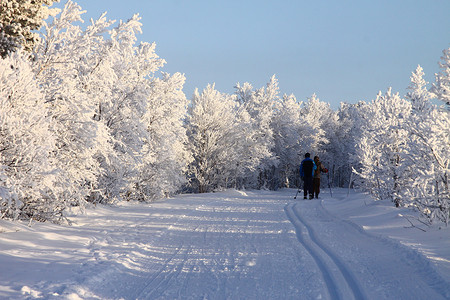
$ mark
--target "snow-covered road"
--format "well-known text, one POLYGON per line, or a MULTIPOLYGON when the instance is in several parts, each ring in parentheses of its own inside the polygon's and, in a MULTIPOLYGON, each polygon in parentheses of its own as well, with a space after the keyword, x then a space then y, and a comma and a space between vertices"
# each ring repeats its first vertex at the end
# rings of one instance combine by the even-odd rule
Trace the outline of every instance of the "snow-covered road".
MULTIPOLYGON (((293 200, 294 190, 287 189, 279 192, 259 191, 231 191, 205 195, 183 195, 169 200, 148 205, 125 204, 118 208, 100 207, 74 219, 75 225, 62 227, 46 224, 36 224, 32 229, 1 221, 0 226, 0 262, 5 266, 0 275, 0 298, 89 299, 450 299, 450 285, 446 252, 439 252, 438 246, 430 256, 441 258, 433 261, 421 253, 394 240, 366 231, 339 211, 346 200, 345 190, 335 191, 333 199, 325 192, 320 200, 293 200), (27 239, 27 243, 20 243, 20 239, 27 239)), ((422 231, 412 228, 413 236, 422 231)), ((440 233, 448 237, 448 230, 440 233)), ((441 247, 449 246, 446 240, 441 247)), ((433 251, 432 245, 425 250, 433 251)))

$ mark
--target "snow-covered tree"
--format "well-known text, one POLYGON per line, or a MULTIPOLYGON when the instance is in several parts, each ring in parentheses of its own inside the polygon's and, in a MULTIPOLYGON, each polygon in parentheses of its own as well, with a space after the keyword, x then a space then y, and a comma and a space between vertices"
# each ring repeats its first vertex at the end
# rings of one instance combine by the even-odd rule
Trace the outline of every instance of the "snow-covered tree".
POLYGON ((136 34, 141 32, 140 18, 136 15, 126 22, 121 22, 110 32, 111 38, 101 43, 101 52, 94 64, 96 68, 84 77, 89 80, 88 90, 91 97, 97 104, 95 119, 107 127, 114 140, 114 155, 103 162, 104 172, 100 178, 99 186, 104 190, 103 201, 111 201, 126 197, 146 201, 171 195, 178 190, 184 182, 184 173, 188 157, 185 147, 186 135, 182 120, 185 116, 187 101, 182 89, 185 79, 183 75, 177 73, 173 75, 163 73, 160 80, 155 74, 166 62, 155 53, 156 44, 144 43, 136 44, 136 34))
POLYGON ((428 110, 430 107, 430 100, 432 96, 426 87, 428 83, 424 79, 424 73, 423 68, 419 65, 416 69, 411 76, 411 82, 408 88, 408 92, 405 98, 410 101, 412 105, 412 109, 417 112, 422 112, 428 110))
POLYGON ((405 162, 409 168, 410 175, 405 185, 400 194, 409 205, 418 208, 421 213, 428 217, 430 221, 437 219, 448 224, 450 220, 450 193, 449 188, 450 166, 450 113, 446 110, 439 109, 429 101, 433 97, 426 89, 427 84, 423 78, 424 74, 420 65, 412 75, 407 97, 412 103, 413 111, 408 123, 409 136, 410 138, 407 158, 405 162))
POLYGON ((284 95, 280 101, 276 106, 275 112, 272 123, 272 127, 274 138, 274 144, 273 151, 279 161, 277 168, 278 186, 289 187, 298 184, 298 167, 301 161, 302 146, 301 143, 302 138, 306 139, 305 134, 308 135, 308 125, 304 122, 300 115, 302 103, 297 101, 294 95, 284 95))
POLYGON ((298 172, 299 166, 306 152, 312 152, 318 155, 318 149, 326 140, 323 135, 325 134, 322 128, 326 123, 331 121, 333 115, 329 105, 319 101, 314 95, 306 104, 302 102, 298 102, 293 95, 287 96, 285 94, 276 106, 275 113, 272 124, 275 146, 273 151, 279 161, 277 168, 277 176, 279 180, 278 186, 282 187, 284 186, 289 187, 291 182, 298 186, 299 173, 298 172))
POLYGON ((430 110, 426 115, 414 115, 411 120, 410 164, 415 170, 415 176, 411 177, 412 185, 407 186, 403 193, 405 198, 414 200, 412 205, 416 207, 431 220, 437 219, 448 224, 450 220, 450 193, 449 188, 450 166, 450 116, 449 112, 435 108, 430 110))
MULTIPOLYGON (((110 143, 110 134, 106 126, 94 118, 98 104, 89 92, 87 75, 95 73, 98 65, 95 61, 103 58, 99 54, 100 44, 103 39, 102 35, 110 24, 103 17, 83 31, 79 26, 73 24, 78 21, 82 21, 81 16, 82 12, 80 7, 69 0, 60 15, 51 24, 44 24, 44 32, 35 55, 34 67, 40 84, 45 91, 46 103, 50 116, 55 124, 53 128, 57 147, 53 153, 57 166, 62 172, 61 176, 69 179, 71 183, 64 187, 64 194, 57 196, 78 205, 83 204, 86 198, 98 189, 97 180, 104 171, 101 167, 99 157, 108 157, 111 150, 110 143)), ((108 76, 105 75, 104 81, 108 82, 108 76)), ((99 86, 100 91, 103 86, 99 86)))
POLYGON ((404 126, 408 119, 411 112, 411 104, 402 98, 398 94, 393 94, 390 88, 383 96, 380 92, 376 99, 368 105, 364 115, 365 121, 362 134, 357 145, 356 156, 361 165, 361 169, 358 173, 363 179, 363 186, 372 193, 379 199, 392 199, 397 206, 403 205, 398 195, 402 187, 401 184, 404 179, 403 169, 404 157, 407 151, 408 132, 404 126))
POLYGON ((254 136, 255 132, 253 123, 249 113, 246 109, 244 104, 236 102, 236 119, 234 135, 236 140, 233 150, 233 164, 229 166, 232 167, 232 176, 229 181, 230 182, 229 187, 240 188, 250 187, 254 182, 253 180, 256 176, 261 161, 261 157, 256 154, 255 147, 258 148, 255 142, 254 136))
POLYGON ((356 146, 362 134, 363 123, 365 123, 364 116, 366 109, 367 103, 361 101, 354 104, 342 103, 337 113, 338 121, 335 130, 335 138, 330 141, 329 148, 327 156, 333 155, 332 161, 334 162, 330 169, 330 176, 333 176, 332 182, 336 185, 342 187, 348 187, 352 180, 353 168, 359 169, 360 163, 356 155, 356 146))
POLYGON ((308 147, 303 152, 310 152, 320 156, 323 163, 331 168, 335 164, 335 160, 339 157, 335 157, 333 152, 335 149, 330 143, 336 140, 336 136, 335 131, 337 127, 337 114, 331 109, 330 104, 322 101, 318 98, 316 94, 313 94, 304 105, 301 113, 306 123, 310 125, 310 131, 311 137, 304 141, 302 144, 308 147))
POLYGON ((134 192, 139 199, 149 200, 166 197, 175 194, 186 181, 187 164, 192 160, 187 149, 187 139, 186 130, 183 122, 186 112, 187 100, 182 90, 185 79, 183 75, 177 73, 171 76, 164 72, 162 80, 157 78, 151 83, 151 92, 148 98, 147 105, 147 111, 144 117, 144 123, 148 128, 148 138, 144 146, 142 167, 140 165, 138 180, 135 185, 134 192))
POLYGON ((49 154, 54 150, 55 141, 51 131, 52 127, 51 119, 47 116, 44 94, 35 78, 27 55, 20 50, 0 60, 0 218, 6 217, 16 219, 33 219, 41 221, 50 220, 59 221, 65 206, 55 199, 56 190, 55 183, 60 180, 59 174, 52 164, 49 154))
POLYGON ((255 172, 246 179, 248 185, 259 188, 263 187, 272 189, 275 185, 274 181, 274 169, 277 165, 277 161, 272 152, 274 145, 273 133, 271 125, 275 104, 278 100, 279 94, 278 80, 273 75, 265 87, 256 90, 248 83, 244 83, 242 86, 238 83, 235 87, 236 89, 237 101, 243 106, 250 116, 252 129, 249 138, 253 141, 247 150, 252 159, 258 161, 258 166, 255 172))
POLYGON ((314 93, 306 102, 302 108, 301 113, 302 117, 306 123, 310 125, 311 138, 309 138, 302 143, 305 147, 305 151, 313 153, 318 153, 323 146, 328 143, 328 139, 326 137, 326 133, 324 129, 324 124, 329 121, 333 114, 329 104, 321 101, 314 93))
POLYGON ((2 0, 0 3, 0 56, 4 57, 9 53, 14 51, 21 46, 25 50, 30 52, 34 47, 39 38, 38 33, 32 31, 38 30, 42 25, 44 20, 50 15, 56 14, 59 10, 48 8, 55 2, 59 2, 59 0, 2 0))
POLYGON ((443 55, 441 58, 442 61, 439 64, 442 70, 439 74, 435 74, 436 82, 432 86, 431 91, 439 100, 443 101, 446 105, 450 105, 450 48, 443 50, 443 55))
POLYGON ((239 145, 239 126, 236 126, 236 104, 234 96, 221 93, 216 90, 214 85, 208 85, 200 94, 196 88, 192 101, 188 109, 187 124, 187 130, 189 142, 188 146, 192 154, 194 159, 189 168, 189 178, 194 189, 201 193, 210 191, 221 188, 226 188, 229 180, 235 178, 236 163, 239 162, 236 146, 239 145))
MULTIPOLYGON (((145 117, 147 113, 154 113, 148 111, 152 85, 155 81, 154 74, 165 62, 155 54, 155 44, 143 43, 136 45, 136 34, 141 32, 141 24, 137 15, 126 22, 121 22, 110 31, 110 39, 100 43, 101 52, 91 64, 97 69, 87 72, 83 70, 89 83, 87 88, 92 100, 96 102, 95 119, 106 127, 114 140, 114 155, 102 161, 102 166, 105 171, 99 179, 99 185, 103 192, 101 201, 112 201, 124 199, 125 196, 132 194, 136 196, 135 190, 143 187, 136 184, 139 184, 142 165, 146 163, 145 157, 154 156, 155 152, 148 153, 149 132, 145 117)), ((142 194, 141 188, 139 199, 144 200, 150 199, 149 195, 142 194)))
POLYGON ((185 113, 186 99, 181 90, 185 79, 181 74, 169 75, 164 73, 162 79, 156 78, 156 72, 166 63, 155 54, 155 44, 145 43, 136 44, 136 34, 141 32, 141 24, 137 15, 111 29, 113 21, 107 20, 105 14, 83 29, 73 23, 82 20, 80 7, 69 0, 60 16, 45 27, 45 32, 35 57, 35 70, 45 90, 50 113, 56 124, 55 132, 58 142, 58 150, 54 152, 60 167, 74 184, 66 192, 65 197, 74 198, 79 205, 85 198, 93 202, 112 202, 132 197, 141 200, 149 200, 172 193, 179 188, 182 182, 180 175, 183 171, 186 155, 182 145, 185 139, 181 121, 185 113), (162 178, 155 181, 155 176, 162 178))

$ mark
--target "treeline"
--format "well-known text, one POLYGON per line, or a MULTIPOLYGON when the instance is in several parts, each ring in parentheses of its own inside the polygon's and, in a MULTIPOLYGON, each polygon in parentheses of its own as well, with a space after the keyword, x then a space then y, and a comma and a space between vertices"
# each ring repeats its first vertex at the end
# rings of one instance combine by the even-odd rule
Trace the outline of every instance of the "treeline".
POLYGON ((138 15, 116 26, 103 15, 84 30, 75 23, 81 19, 82 10, 78 5, 70 1, 51 23, 44 23, 39 40, 35 37, 33 47, 20 47, 27 39, 20 35, 0 39, 3 58, 0 63, 0 218, 65 221, 65 211, 72 207, 84 207, 90 203, 111 203, 130 200, 151 201, 183 192, 209 192, 228 188, 247 189, 274 189, 299 186, 298 167, 305 152, 316 153, 330 170, 329 183, 334 186, 345 187, 356 185, 380 199, 390 199, 398 206, 406 206, 416 208, 431 221, 436 220, 448 223, 450 208, 448 181, 450 156, 450 116, 448 108, 450 101, 450 49, 444 50, 441 64, 442 70, 431 87, 423 80, 423 71, 419 66, 412 76, 408 94, 403 98, 389 90, 369 103, 343 104, 336 112, 314 95, 304 102, 296 99, 294 95, 280 95, 277 78, 272 77, 265 87, 255 89, 249 83, 237 84, 233 95, 218 92, 213 84, 200 91, 196 90, 189 102, 182 91, 185 77, 178 73, 171 75, 160 71, 166 61, 157 56, 154 44, 137 43, 136 34, 141 31, 138 15), (432 99, 443 100, 448 109, 431 104, 432 99))

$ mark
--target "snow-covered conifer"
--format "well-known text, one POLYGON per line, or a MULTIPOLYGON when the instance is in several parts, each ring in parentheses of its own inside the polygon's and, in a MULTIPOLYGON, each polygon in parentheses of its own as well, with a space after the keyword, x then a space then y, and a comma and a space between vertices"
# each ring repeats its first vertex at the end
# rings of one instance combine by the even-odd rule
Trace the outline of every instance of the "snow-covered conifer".
POLYGON ((441 58, 442 61, 439 64, 442 70, 439 74, 435 74, 436 82, 432 85, 431 92, 435 94, 438 99, 442 101, 448 105, 450 105, 450 48, 443 50, 443 55, 441 58))
POLYGON ((51 0, 4 0, 0 2, 0 56, 4 57, 9 53, 16 50, 19 47, 23 47, 24 50, 31 51, 39 38, 38 34, 32 30, 38 30, 41 26, 44 20, 50 15, 57 14, 58 10, 49 8, 53 2, 58 2, 59 0, 55 1, 51 0))

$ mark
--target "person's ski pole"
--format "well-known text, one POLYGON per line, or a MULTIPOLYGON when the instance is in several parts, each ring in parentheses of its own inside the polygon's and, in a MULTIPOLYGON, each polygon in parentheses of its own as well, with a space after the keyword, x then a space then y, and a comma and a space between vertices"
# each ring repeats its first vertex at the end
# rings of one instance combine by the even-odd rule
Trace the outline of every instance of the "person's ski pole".
POLYGON ((300 190, 300 186, 297 190, 296 194, 294 198, 295 199, 296 199, 298 194, 300 190))

